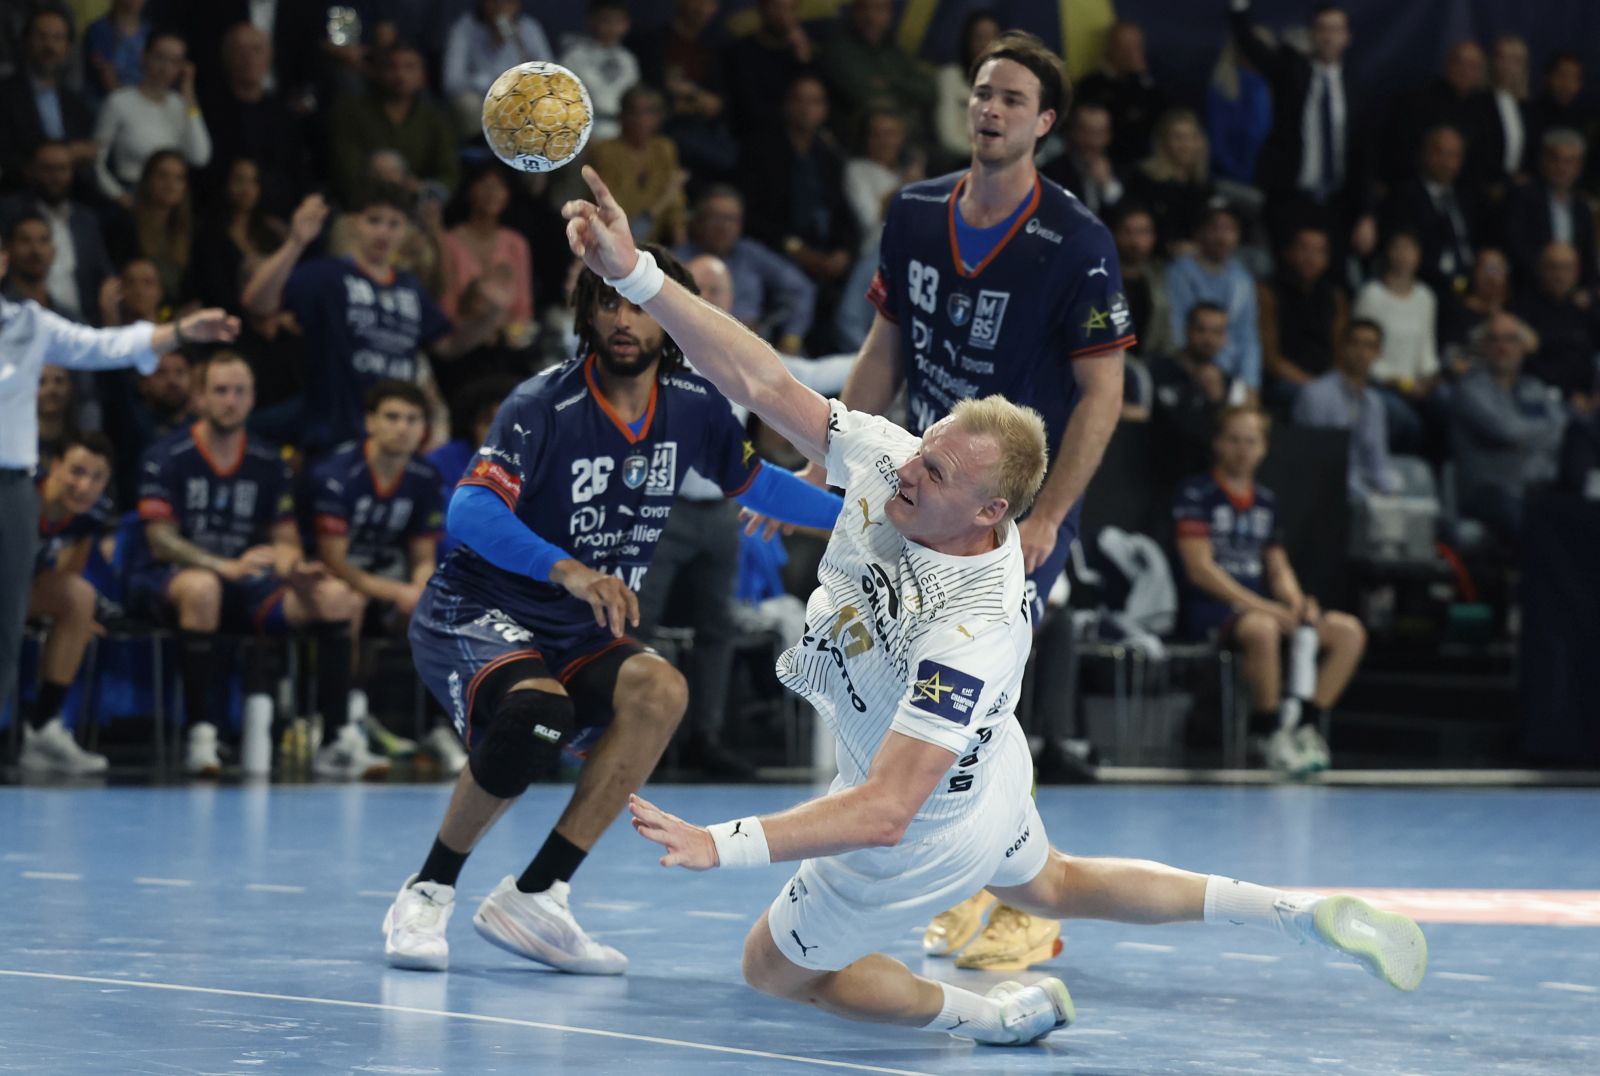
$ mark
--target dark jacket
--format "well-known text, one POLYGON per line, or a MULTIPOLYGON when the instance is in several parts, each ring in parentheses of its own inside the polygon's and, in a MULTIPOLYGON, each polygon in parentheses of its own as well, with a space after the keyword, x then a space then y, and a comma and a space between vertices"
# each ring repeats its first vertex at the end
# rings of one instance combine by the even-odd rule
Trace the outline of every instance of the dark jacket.
MULTIPOLYGON (((1506 201, 1505 214, 1505 242, 1521 288, 1532 286, 1540 252, 1554 238, 1548 188, 1542 180, 1533 180, 1512 190, 1506 201)), ((1595 228, 1594 215, 1586 198, 1575 190, 1570 201, 1573 229, 1573 243, 1579 255, 1580 283, 1587 288, 1597 282, 1595 228)))
MULTIPOLYGON (((23 70, 0 82, 0 166, 9 182, 15 183, 35 147, 47 139, 38 111, 31 78, 23 70)), ((76 91, 61 85, 58 90, 64 130, 68 141, 87 140, 93 137, 94 112, 87 99, 76 91)))

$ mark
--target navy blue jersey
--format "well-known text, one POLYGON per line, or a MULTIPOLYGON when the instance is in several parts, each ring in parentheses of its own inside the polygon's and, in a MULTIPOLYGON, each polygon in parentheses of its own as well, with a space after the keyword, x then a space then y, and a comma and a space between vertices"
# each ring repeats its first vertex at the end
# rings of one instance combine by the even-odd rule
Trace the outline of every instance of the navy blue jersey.
POLYGON ((51 523, 41 510, 38 523, 38 545, 33 569, 35 574, 58 566, 60 558, 82 539, 96 537, 104 531, 115 514, 114 504, 109 496, 104 496, 88 511, 51 523))
MULTIPOLYGON (((996 394, 1038 410, 1046 422, 1052 460, 1079 395, 1070 360, 1106 354, 1132 346, 1135 339, 1114 243, 1106 227, 1069 192, 1041 177, 1011 229, 982 261, 972 268, 960 261, 956 236, 957 203, 968 177, 964 171, 903 187, 890 204, 882 234, 879 268, 867 296, 880 313, 899 327, 901 364, 907 387, 908 427, 918 435, 947 413, 959 399, 996 394)), ((1075 533, 1077 508, 1067 517, 1075 533)))
POLYGON ((270 543, 272 528, 279 522, 294 522, 291 470, 277 447, 250 436, 236 464, 225 472, 212 461, 198 437, 201 423, 156 443, 144 454, 139 495, 139 514, 142 521, 172 520, 182 537, 215 556, 234 559, 250 547, 270 543))
POLYGON ((404 470, 391 486, 381 486, 370 465, 371 442, 347 444, 313 470, 315 525, 316 534, 348 537, 347 561, 356 568, 379 575, 398 576, 408 573, 408 543, 415 538, 437 538, 443 530, 443 505, 439 472, 431 463, 416 457, 408 460, 404 470))
MULTIPOLYGON (((746 490, 762 465, 723 396, 705 380, 684 370, 660 377, 654 386, 640 432, 635 435, 600 393, 592 354, 525 381, 501 406, 484 444, 460 484, 486 487, 499 495, 529 529, 594 570, 615 574, 637 592, 685 474, 692 467, 733 497, 746 490)), ((464 545, 452 551, 438 573, 440 584, 505 612, 524 626, 547 624, 560 619, 593 626, 592 610, 560 587, 498 569, 464 545)))
POLYGON ((369 277, 351 259, 327 257, 305 262, 294 269, 283 291, 283 304, 293 313, 304 331, 306 360, 305 425, 300 444, 312 455, 364 435, 364 393, 374 383, 383 379, 416 382, 419 348, 450 332, 452 324, 412 273, 394 270, 386 282, 369 277))
MULTIPOLYGON (((1177 537, 1209 537, 1213 557, 1218 567, 1243 586, 1267 597, 1266 554, 1271 547, 1282 545, 1276 497, 1269 489, 1256 484, 1244 498, 1233 496, 1212 474, 1189 478, 1178 490, 1173 512, 1177 537)), ((1233 613, 1226 603, 1197 588, 1185 578, 1184 619, 1193 631, 1201 634, 1226 622, 1233 613)))

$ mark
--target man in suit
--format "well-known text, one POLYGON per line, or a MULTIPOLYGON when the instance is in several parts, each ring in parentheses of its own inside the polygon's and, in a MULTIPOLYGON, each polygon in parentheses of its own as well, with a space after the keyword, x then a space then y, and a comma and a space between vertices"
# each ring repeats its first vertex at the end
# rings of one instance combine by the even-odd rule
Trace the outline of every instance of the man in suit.
POLYGON ((1442 124, 1454 127, 1465 141, 1464 181, 1479 186, 1495 181, 1503 174, 1500 123, 1494 99, 1486 84, 1487 60, 1482 48, 1471 40, 1461 40, 1450 46, 1441 75, 1413 92, 1393 115, 1385 160, 1399 170, 1423 133, 1442 124))
POLYGON ((1552 240, 1571 244, 1577 251, 1580 269, 1579 285, 1587 290, 1597 283, 1595 224, 1591 206, 1576 188, 1584 169, 1586 146, 1583 135, 1566 128, 1553 128, 1544 133, 1538 161, 1539 177, 1513 190, 1507 200, 1505 239, 1520 286, 1526 287, 1535 279, 1541 254, 1552 240))
POLYGON ((1460 183, 1465 154, 1465 140, 1454 127, 1441 126, 1430 129, 1423 138, 1417 173, 1397 186, 1384 206, 1383 218, 1385 235, 1404 229, 1417 234, 1422 250, 1419 275, 1441 299, 1464 292, 1471 271, 1478 232, 1479 204, 1472 188, 1460 183))
POLYGON ((85 97, 62 83, 72 44, 72 27, 68 16, 57 8, 42 6, 35 8, 25 24, 23 64, 15 74, 0 83, 0 170, 8 184, 15 185, 33 149, 41 142, 52 139, 66 142, 75 167, 87 169, 93 164, 96 148, 93 138, 94 114, 85 97))
POLYGON ((1232 0, 1230 21, 1236 46, 1271 84, 1274 107, 1273 125, 1257 163, 1256 181, 1269 197, 1268 224, 1279 244, 1287 242, 1296 228, 1307 226, 1325 229, 1340 249, 1346 241, 1362 257, 1370 253, 1376 243, 1369 158, 1354 119, 1342 60, 1351 40, 1349 16, 1337 6, 1323 3, 1313 10, 1310 23, 1311 55, 1286 44, 1270 47, 1256 33, 1249 16, 1251 0, 1232 0))
POLYGON ((93 210, 71 198, 73 170, 70 148, 66 142, 51 140, 36 145, 24 171, 26 190, 0 202, 0 227, 8 228, 11 222, 24 216, 39 216, 49 224, 56 255, 46 282, 51 308, 76 321, 88 324, 99 323, 99 290, 113 269, 103 238, 99 220, 93 210))

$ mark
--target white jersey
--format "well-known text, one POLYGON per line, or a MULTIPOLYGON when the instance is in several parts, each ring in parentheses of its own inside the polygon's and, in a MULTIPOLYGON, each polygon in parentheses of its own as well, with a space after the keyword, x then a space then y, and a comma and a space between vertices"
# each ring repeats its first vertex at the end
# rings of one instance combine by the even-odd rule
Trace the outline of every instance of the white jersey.
POLYGON ((998 738, 1022 737, 1013 714, 1031 644, 1031 624, 1025 600, 1023 559, 1016 527, 1008 522, 999 548, 977 556, 955 556, 934 551, 904 538, 885 518, 885 504, 898 493, 897 469, 919 449, 920 439, 883 418, 850 411, 832 400, 826 463, 829 483, 843 488, 845 505, 822 560, 806 615, 806 635, 778 659, 779 680, 813 705, 837 738, 841 787, 863 784, 884 738, 890 729, 946 748, 957 755, 949 774, 920 809, 908 834, 924 834, 963 817, 991 781, 985 765, 997 757, 998 738))

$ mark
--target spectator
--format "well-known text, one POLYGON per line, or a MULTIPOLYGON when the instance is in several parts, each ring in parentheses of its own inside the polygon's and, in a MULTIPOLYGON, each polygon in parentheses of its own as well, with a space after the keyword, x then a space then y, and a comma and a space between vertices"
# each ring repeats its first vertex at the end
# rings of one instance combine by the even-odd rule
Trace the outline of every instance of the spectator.
MULTIPOLYGON (((443 294, 445 281, 441 243, 443 232, 443 201, 447 196, 442 185, 419 182, 411 173, 403 156, 393 149, 374 150, 368 161, 364 181, 367 186, 386 186, 403 192, 415 192, 415 199, 408 197, 411 210, 406 218, 402 237, 391 256, 392 267, 416 274, 428 293, 436 298, 443 294)), ((355 213, 346 212, 338 215, 329 231, 326 253, 338 257, 348 256, 358 244, 355 213)))
POLYGON ((1250 726, 1267 763, 1278 772, 1296 774, 1328 768, 1330 752, 1318 729, 1323 713, 1333 707, 1356 671, 1367 640, 1360 622, 1346 613, 1322 611, 1316 599, 1302 592, 1283 546, 1276 497, 1254 479, 1266 452, 1270 420, 1259 408, 1231 407, 1219 418, 1215 443, 1217 466, 1213 474, 1192 479, 1179 490, 1174 512, 1183 587, 1182 620, 1189 635, 1215 637, 1240 650, 1251 710, 1250 726), (1320 655, 1312 697, 1300 700, 1283 690, 1286 649, 1299 650, 1298 633, 1303 626, 1315 629, 1314 663, 1320 655))
POLYGON ((221 43, 222 75, 204 95, 204 108, 213 142, 212 162, 208 170, 208 191, 214 195, 227 181, 232 162, 245 157, 255 162, 261 189, 261 203, 268 212, 280 216, 288 214, 309 182, 305 131, 278 90, 270 88, 273 61, 272 42, 267 33, 248 22, 239 22, 228 29, 221 43))
POLYGON ((94 132, 97 145, 96 170, 102 194, 126 208, 132 207, 133 190, 143 174, 147 160, 158 150, 172 149, 193 168, 205 167, 213 153, 209 133, 195 97, 193 65, 186 60, 184 41, 174 33, 154 33, 146 42, 142 82, 114 91, 104 103, 94 132))
POLYGON ((757 334, 775 343, 780 353, 797 354, 803 350, 803 340, 810 330, 814 314, 815 286, 799 268, 758 241, 743 235, 744 197, 732 186, 715 185, 702 194, 691 220, 689 242, 673 252, 683 263, 702 253, 714 254, 725 262, 731 275, 734 295, 731 313, 757 334))
POLYGON ((0 222, 22 215, 37 215, 45 219, 50 228, 55 253, 46 284, 50 307, 76 321, 88 323, 94 320, 99 289, 113 271, 98 217, 92 209, 72 198, 73 174, 71 151, 66 143, 52 140, 38 143, 29 159, 24 175, 26 184, 24 191, 8 200, 0 215, 0 222))
POLYGON ((1129 354, 1144 357, 1169 354, 1176 346, 1170 300, 1167 290, 1165 266, 1155 257, 1156 235, 1154 220, 1147 209, 1135 202, 1122 201, 1110 222, 1122 269, 1123 288, 1133 325, 1138 328, 1138 341, 1127 350, 1129 354))
POLYGON ((1305 223, 1323 227, 1343 252, 1346 243, 1363 257, 1372 251, 1376 238, 1370 201, 1372 185, 1366 170, 1368 155, 1351 103, 1342 59, 1351 42, 1349 15, 1337 5, 1318 3, 1310 18, 1310 56, 1285 43, 1272 48, 1258 37, 1249 18, 1249 0, 1234 0, 1231 18, 1234 44, 1266 78, 1272 87, 1274 121, 1257 166, 1256 181, 1268 197, 1270 228, 1279 244, 1288 243, 1290 230, 1305 223))
POLYGON ((1375 321, 1382 329, 1382 353, 1370 374, 1381 387, 1388 412, 1391 440, 1403 449, 1413 451, 1420 447, 1423 431, 1419 409, 1437 385, 1440 367, 1436 342, 1437 303, 1433 291, 1415 277, 1421 250, 1413 234, 1399 231, 1388 239, 1380 275, 1362 286, 1353 309, 1356 317, 1375 321))
POLYGON ((1195 114, 1187 109, 1174 109, 1162 115, 1156 126, 1150 154, 1129 175, 1129 193, 1149 207, 1156 222, 1161 247, 1171 255, 1183 253, 1201 225, 1214 192, 1209 176, 1208 149, 1205 135, 1195 114))
POLYGON ((1599 390, 1596 356, 1600 348, 1600 315, 1590 294, 1579 289, 1580 270, 1577 251, 1572 244, 1553 239, 1542 251, 1537 266, 1536 286, 1521 293, 1511 308, 1537 336, 1537 348, 1525 358, 1524 373, 1553 387, 1586 410, 1599 390))
POLYGON ((1389 456, 1386 410, 1381 396, 1370 383, 1369 374, 1381 351, 1384 330, 1376 321, 1356 319, 1342 336, 1335 368, 1305 384, 1296 398, 1293 415, 1296 425, 1347 430, 1350 434, 1347 482, 1351 499, 1363 499, 1374 493, 1393 494, 1401 490, 1401 479, 1389 456))
POLYGON ((157 267, 164 296, 175 306, 181 306, 189 296, 193 235, 193 214, 188 169, 181 154, 173 149, 155 151, 145 160, 134 194, 131 212, 120 229, 114 229, 109 238, 113 256, 119 263, 134 257, 146 258, 157 267))
POLYGON ((1453 374, 1460 376, 1470 367, 1471 361, 1466 352, 1469 334, 1488 317, 1508 308, 1511 298, 1509 260, 1500 249, 1489 247, 1480 249, 1476 254, 1468 293, 1460 298, 1448 297, 1438 320, 1437 339, 1443 360, 1453 374))
POLYGON ((261 174, 257 162, 249 158, 240 158, 227 163, 224 183, 195 241, 193 278, 196 296, 205 306, 220 306, 236 314, 242 312, 239 302, 240 290, 255 266, 281 244, 286 230, 283 221, 267 213, 263 206, 261 174))
POLYGON ((1515 549, 1520 528, 1523 495, 1531 484, 1552 479, 1556 475, 1557 457, 1568 415, 1557 390, 1520 372, 1534 341, 1531 330, 1514 315, 1502 313, 1490 317, 1474 334, 1474 349, 1482 355, 1482 364, 1459 381, 1452 396, 1452 446, 1461 515, 1480 521, 1502 545, 1515 549))
POLYGON ((588 20, 589 34, 570 37, 559 62, 579 77, 588 90, 595 111, 592 141, 605 141, 620 135, 620 116, 623 94, 640 80, 638 60, 622 43, 629 30, 630 18, 625 0, 590 0, 588 20))
MULTIPOLYGON (((843 154, 825 127, 828 116, 827 92, 817 76, 801 73, 785 92, 781 127, 749 142, 741 172, 751 234, 795 262, 817 286, 817 325, 826 325, 859 248, 860 236, 845 198, 843 186, 843 154)), ((825 345, 814 350, 833 350, 825 345)))
POLYGON ((53 309, 49 288, 49 277, 55 254, 51 226, 42 215, 32 213, 13 218, 5 231, 5 251, 9 259, 9 270, 0 281, 0 294, 13 302, 32 301, 47 309, 53 309))
POLYGON ((191 396, 191 363, 183 351, 171 351, 161 356, 157 368, 147 375, 121 371, 101 376, 117 379, 115 387, 107 390, 107 399, 115 402, 106 409, 106 432, 116 447, 114 491, 117 510, 126 511, 136 507, 140 463, 150 446, 193 424, 194 418, 191 396))
POLYGON ((1271 132, 1273 117, 1272 92, 1266 80, 1231 40, 1223 45, 1206 91, 1205 112, 1206 130, 1211 150, 1211 165, 1215 177, 1250 186, 1255 185, 1260 154, 1271 132))
POLYGON ((1600 410, 1575 414, 1569 420, 1562 444, 1558 480, 1560 488, 1591 501, 1600 501, 1600 410))
POLYGON ((1147 363, 1153 390, 1153 421, 1161 448, 1159 453, 1164 469, 1178 475, 1189 475, 1207 463, 1218 416, 1224 407, 1244 402, 1248 395, 1247 386, 1218 367, 1217 360, 1227 345, 1228 319, 1226 311, 1214 302, 1200 301, 1191 308, 1186 318, 1184 347, 1175 354, 1158 355, 1147 363))
POLYGON ((461 198, 465 205, 465 218, 443 235, 441 244, 445 270, 445 288, 440 300, 441 309, 452 319, 461 317, 467 292, 488 272, 509 283, 511 302, 506 314, 507 322, 530 329, 534 318, 531 253, 526 239, 518 232, 503 225, 502 219, 510 200, 510 190, 504 170, 494 161, 472 171, 463 184, 461 198))
POLYGON ((850 158, 844 166, 843 181, 845 196, 863 240, 862 251, 876 250, 876 238, 881 230, 888 202, 900 188, 923 177, 923 165, 920 152, 907 153, 907 126, 900 114, 888 108, 872 108, 866 113, 863 124, 862 155, 850 158))
POLYGON ((758 25, 752 33, 734 42, 727 52, 726 69, 727 96, 733 133, 742 145, 748 139, 771 131, 781 124, 781 106, 787 89, 801 72, 809 69, 816 57, 815 47, 796 14, 796 0, 757 0, 758 25))
POLYGON ((1112 138, 1110 113, 1102 106, 1081 102, 1072 109, 1067 121, 1065 152, 1040 170, 1042 174, 1065 187, 1098 216, 1107 217, 1124 194, 1124 186, 1108 153, 1112 138))
POLYGON ((1093 103, 1105 108, 1111 116, 1113 138, 1111 153, 1113 160, 1127 169, 1148 156, 1159 136, 1156 130, 1158 119, 1167 113, 1168 97, 1156 84, 1148 68, 1143 30, 1137 23, 1122 21, 1113 25, 1107 33, 1101 68, 1083 79, 1077 88, 1076 99, 1081 103, 1093 103))
POLYGON ((1273 278, 1258 285, 1259 322, 1263 363, 1270 394, 1289 407, 1299 387, 1326 373, 1333 364, 1337 342, 1343 339, 1349 319, 1349 299, 1330 273, 1330 246, 1328 234, 1315 227, 1301 226, 1291 234, 1273 278))
POLYGON ((84 35, 86 82, 94 96, 102 98, 123 87, 137 86, 143 79, 143 54, 150 31, 150 24, 143 16, 146 0, 111 0, 110 11, 87 26, 84 35))
POLYGON ((75 393, 71 372, 59 366, 46 365, 41 368, 35 405, 38 434, 38 446, 41 459, 49 459, 60 454, 67 439, 79 432, 75 416, 75 393))
POLYGON ((100 433, 75 435, 50 455, 47 473, 39 485, 38 545, 26 615, 49 620, 38 663, 38 686, 24 730, 19 764, 24 774, 78 776, 105 772, 109 763, 104 756, 83 750, 64 723, 62 711, 72 684, 77 680, 89 642, 97 632, 95 590, 82 576, 93 542, 108 525, 112 506, 104 495, 111 471, 111 446, 100 433))
POLYGON ((690 175, 680 167, 675 143, 660 134, 665 114, 665 102, 661 93, 649 84, 637 83, 622 96, 619 137, 591 145, 591 162, 628 216, 637 240, 675 244, 683 241, 686 224, 686 201, 684 189, 690 175))
POLYGON ((1582 58, 1577 53, 1562 51, 1552 55, 1548 63, 1541 93, 1528 105, 1526 147, 1523 165, 1524 172, 1532 169, 1532 156, 1542 149, 1544 134, 1551 129, 1563 129, 1575 131, 1584 137, 1586 142, 1592 142, 1595 134, 1595 116, 1593 110, 1581 100, 1584 82, 1584 67, 1582 58))
POLYGON ((1443 126, 1430 129, 1423 138, 1417 173, 1400 184, 1389 197, 1384 210, 1386 236, 1398 230, 1412 231, 1420 246, 1419 276, 1436 294, 1447 295, 1463 292, 1471 272, 1474 244, 1479 232, 1479 201, 1471 187, 1460 184, 1464 147, 1462 135, 1452 127, 1443 126))
POLYGON ((355 220, 356 247, 347 258, 324 257, 295 265, 321 231, 329 210, 320 196, 308 196, 296 211, 284 244, 259 266, 241 296, 242 305, 255 318, 271 318, 283 307, 293 312, 306 337, 307 389, 301 447, 313 458, 360 434, 364 419, 362 396, 370 385, 382 379, 417 381, 419 347, 444 360, 463 354, 483 343, 498 327, 511 299, 509 283, 488 275, 478 286, 481 308, 454 324, 436 305, 413 274, 391 268, 391 258, 404 233, 409 198, 395 187, 373 186, 358 205, 355 220))
POLYGON ((1512 191, 1506 203, 1504 230, 1515 273, 1523 285, 1533 280, 1543 253, 1553 240, 1571 244, 1577 250, 1580 286, 1591 290, 1600 279, 1597 271, 1595 217, 1587 199, 1577 188, 1583 174, 1586 144, 1579 133, 1559 127, 1545 131, 1538 161, 1538 177, 1512 191))
MULTIPOLYGON (((165 0, 159 5, 169 14, 156 22, 182 27, 197 69, 196 84, 203 97, 208 99, 230 77, 224 69, 226 36, 239 24, 250 25, 269 36, 272 58, 271 71, 266 86, 299 111, 314 110, 318 92, 326 102, 335 100, 342 73, 364 67, 369 55, 369 43, 356 41, 340 46, 330 40, 329 5, 278 0, 270 5, 262 0, 165 0)), ((366 14, 370 37, 378 24, 371 0, 356 0, 357 15, 366 14)), ((391 10, 401 4, 385 4, 391 10)))
POLYGON ((414 192, 426 182, 439 184, 447 195, 454 190, 458 177, 455 134, 447 114, 425 96, 426 73, 422 55, 413 47, 403 45, 390 49, 379 62, 379 78, 367 93, 346 96, 334 104, 329 120, 329 162, 334 191, 348 206, 360 202, 363 173, 374 151, 387 148, 396 151, 407 166, 407 186, 414 192))
POLYGON ((639 61, 642 81, 664 89, 667 99, 667 115, 663 131, 674 143, 686 169, 697 176, 729 176, 737 164, 738 148, 727 128, 722 39, 715 21, 719 0, 675 0, 672 19, 660 28, 637 34, 629 47, 639 61))
POLYGON ((971 97, 972 66, 975 60, 1002 31, 1001 22, 991 9, 978 9, 968 15, 962 27, 957 62, 940 66, 935 75, 936 99, 934 109, 934 130, 937 140, 936 159, 933 163, 936 173, 964 166, 970 157, 968 110, 971 97))
POLYGON ((471 11, 464 12, 451 25, 444 48, 442 82, 444 93, 454 112, 458 128, 463 135, 474 136, 480 129, 483 100, 493 82, 501 73, 518 64, 532 60, 553 60, 555 55, 540 23, 521 11, 521 0, 476 0, 471 11))
MULTIPOLYGON (((1463 138, 1462 182, 1477 193, 1501 174, 1502 149, 1497 138, 1500 120, 1494 99, 1487 87, 1487 60, 1481 47, 1471 40, 1461 40, 1450 46, 1441 75, 1408 96, 1393 114, 1386 157, 1391 165, 1400 170, 1426 133, 1439 127, 1451 127, 1463 138)), ((1386 178, 1397 181, 1401 176, 1397 172, 1386 178)))
POLYGON ((1490 60, 1490 87, 1495 109, 1494 145, 1499 148, 1495 163, 1501 179, 1520 179, 1525 170, 1524 163, 1528 156, 1529 108, 1529 54, 1527 42, 1518 34, 1500 34, 1493 42, 1490 60))
POLYGON ((1189 310, 1202 299, 1215 303, 1227 313, 1227 343, 1215 359, 1222 372, 1241 379, 1254 397, 1260 390, 1262 378, 1261 346, 1255 282, 1237 256, 1241 232, 1237 215, 1228 207, 1218 206, 1208 210, 1198 232, 1195 252, 1178 256, 1167 268, 1167 285, 1175 335, 1186 335, 1189 310))
POLYGON ((0 83, 0 175, 19 176, 36 146, 46 140, 66 142, 75 169, 86 168, 95 161, 97 149, 94 139, 94 110, 83 96, 64 83, 72 39, 72 24, 58 8, 41 5, 32 7, 23 29, 23 63, 20 70, 0 83))
POLYGON ((187 433, 156 444, 145 454, 138 512, 145 525, 145 540, 130 577, 129 600, 144 615, 179 629, 179 670, 184 690, 188 744, 185 772, 195 776, 218 776, 217 732, 210 697, 214 634, 221 630, 251 633, 309 628, 317 634, 317 709, 330 723, 329 745, 318 752, 318 773, 326 772, 325 760, 338 756, 347 762, 339 775, 355 777, 381 768, 366 750, 365 734, 346 720, 350 671, 349 627, 361 609, 355 594, 319 564, 305 560, 295 519, 291 473, 277 447, 246 435, 245 423, 253 404, 253 382, 248 364, 236 353, 220 351, 199 372, 196 397, 200 420, 187 433))
POLYGON ((932 109, 937 97, 937 86, 930 73, 918 60, 903 50, 892 35, 894 16, 892 0, 849 0, 842 21, 821 51, 817 65, 835 106, 836 122, 841 130, 860 130, 870 107, 888 107, 898 112, 907 122, 911 140, 918 145, 927 143, 932 109))

